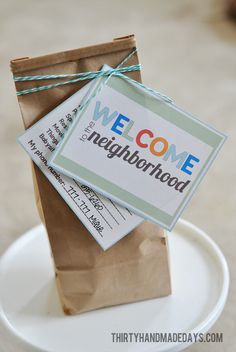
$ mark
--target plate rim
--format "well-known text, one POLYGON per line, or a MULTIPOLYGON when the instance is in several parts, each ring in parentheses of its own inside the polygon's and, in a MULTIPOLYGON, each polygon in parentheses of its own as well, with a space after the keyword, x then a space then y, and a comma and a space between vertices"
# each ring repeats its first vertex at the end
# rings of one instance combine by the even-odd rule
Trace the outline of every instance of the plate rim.
MULTIPOLYGON (((211 311, 202 322, 197 325, 193 330, 187 333, 206 333, 215 323, 221 314, 225 305, 228 296, 230 280, 229 269, 224 255, 219 247, 207 233, 189 221, 180 218, 175 227, 172 231, 180 232, 181 228, 188 231, 195 237, 197 236, 201 245, 206 245, 214 255, 220 265, 222 273, 222 287, 216 303, 211 311)), ((14 251, 18 249, 20 243, 21 247, 22 247, 35 237, 41 231, 46 231, 43 224, 38 224, 27 231, 11 244, 0 257, 0 281, 1 279, 1 274, 8 259, 14 251)), ((44 350, 28 341, 24 337, 11 323, 8 319, 4 311, 1 300, 0 302, 0 322, 6 330, 6 332, 10 333, 12 337, 17 338, 18 342, 24 347, 31 348, 39 352, 56 352, 49 349, 44 350)), ((188 343, 184 342, 180 343, 176 342, 177 343, 166 343, 161 351, 166 352, 166 351, 175 352, 183 350, 192 344, 192 342, 188 343)), ((156 352, 156 348, 154 345, 146 350, 152 352, 156 352)), ((1 297, 1 285, 0 287, 0 299, 1 297)), ((171 236, 170 232, 167 236, 171 236)))

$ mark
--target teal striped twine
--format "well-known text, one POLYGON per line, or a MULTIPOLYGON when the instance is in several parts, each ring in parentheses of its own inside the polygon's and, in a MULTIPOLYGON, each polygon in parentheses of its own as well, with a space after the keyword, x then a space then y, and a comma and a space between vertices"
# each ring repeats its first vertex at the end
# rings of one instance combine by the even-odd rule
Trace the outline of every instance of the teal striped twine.
POLYGON ((14 77, 14 81, 19 82, 52 79, 70 77, 77 77, 77 78, 67 81, 60 82, 56 83, 33 88, 26 89, 21 91, 17 91, 16 95, 23 95, 40 91, 46 90, 57 87, 61 86, 75 83, 80 81, 93 79, 102 76, 108 76, 114 72, 112 71, 118 72, 116 73, 129 72, 140 70, 141 66, 142 65, 131 65, 133 66, 128 66, 123 68, 111 69, 104 71, 105 70, 96 71, 92 71, 84 73, 59 75, 49 75, 27 76, 22 76, 14 77))
MULTIPOLYGON (((75 118, 74 121, 77 119, 82 112, 89 104, 92 99, 101 91, 104 86, 112 76, 112 75, 116 75, 120 76, 125 79, 126 79, 130 82, 156 95, 159 99, 163 100, 168 103, 172 103, 172 99, 156 91, 155 91, 148 87, 140 83, 139 82, 117 72, 137 51, 137 49, 135 49, 114 69, 112 69, 110 74, 101 84, 98 89, 94 91, 90 97, 84 102, 83 99, 81 105, 79 105, 75 114, 75 118)), ((104 71, 102 69, 97 76, 97 78, 100 76, 105 76, 103 75, 104 71)))
MULTIPOLYGON (((114 74, 137 52, 137 49, 134 49, 118 66, 114 69, 112 69, 112 71, 105 81, 102 82, 98 89, 93 92, 91 96, 86 100, 88 101, 83 102, 83 99, 81 105, 78 106, 78 109, 76 113, 75 114, 75 118, 77 118, 79 114, 80 113, 87 107, 92 99, 101 91, 104 86, 112 76, 114 74)), ((105 70, 101 70, 97 76, 97 78, 100 77, 102 77, 104 72, 106 72, 105 70)), ((122 76, 123 78, 123 75, 122 76)))
MULTIPOLYGON (((81 73, 71 74, 63 74, 45 75, 25 76, 18 76, 14 77, 14 81, 18 82, 29 81, 41 80, 52 79, 64 78, 71 77, 77 77, 83 79, 91 79, 96 78, 99 73, 103 71, 101 70, 99 71, 93 71, 81 73)), ((125 72, 129 72, 138 70, 142 69, 140 64, 136 65, 133 65, 114 69, 112 68, 104 72, 108 75, 114 71, 116 71, 120 73, 125 72)))
POLYGON ((168 103, 173 103, 173 100, 169 97, 161 93, 160 93, 153 89, 129 77, 118 73, 115 75, 120 76, 129 82, 130 82, 142 88, 152 94, 156 96, 160 99, 163 100, 168 103))
MULTIPOLYGON (((113 75, 119 76, 131 83, 142 88, 143 89, 154 95, 158 98, 172 104, 173 100, 167 96, 158 92, 135 80, 121 73, 136 71, 142 69, 140 64, 122 67, 137 51, 137 49, 134 49, 116 68, 112 68, 107 70, 91 71, 82 73, 68 74, 39 75, 25 76, 14 76, 13 78, 15 82, 38 81, 43 80, 63 78, 74 77, 74 78, 70 80, 37 87, 18 91, 16 93, 18 96, 33 93, 40 91, 51 89, 57 87, 75 83, 81 81, 86 80, 90 80, 96 78, 103 77, 107 77, 107 78, 95 93, 98 94, 103 86, 104 86, 111 77, 113 75)), ((81 106, 79 110, 80 110, 86 106, 94 96, 92 95, 86 103, 81 106)))

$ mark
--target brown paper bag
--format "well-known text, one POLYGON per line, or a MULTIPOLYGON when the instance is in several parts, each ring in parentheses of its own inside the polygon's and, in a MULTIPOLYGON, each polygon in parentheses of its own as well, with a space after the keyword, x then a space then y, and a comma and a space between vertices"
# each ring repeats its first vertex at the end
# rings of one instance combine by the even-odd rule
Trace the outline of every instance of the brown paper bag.
MULTIPOLYGON (((33 174, 37 205, 43 222, 46 227, 54 260, 57 284, 63 308, 66 314, 73 314, 102 307, 158 297, 170 294, 170 278, 168 256, 167 240, 162 229, 155 225, 145 222, 111 248, 105 252, 99 246, 87 230, 35 164, 33 164, 33 174)), ((132 50, 136 46, 134 35, 116 39, 112 42, 34 58, 22 58, 11 61, 11 68, 14 75, 35 75, 63 73, 74 73, 97 70, 105 63, 113 67, 117 66, 132 50)), ((18 96, 19 103, 25 127, 29 127, 83 86, 86 82, 76 83, 26 95, 18 96)), ((48 84, 48 81, 16 82, 16 89, 20 90, 41 85, 48 84)), ((136 53, 125 65, 137 64, 139 60, 136 53)), ((127 74, 133 78, 140 81, 140 72, 136 71, 127 74)))

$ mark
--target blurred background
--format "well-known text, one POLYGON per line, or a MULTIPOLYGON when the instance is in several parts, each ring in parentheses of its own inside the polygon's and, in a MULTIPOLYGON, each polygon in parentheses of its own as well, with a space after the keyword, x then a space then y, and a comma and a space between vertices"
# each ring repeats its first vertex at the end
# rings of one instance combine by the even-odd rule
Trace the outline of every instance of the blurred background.
MULTIPOLYGON (((224 343, 197 344, 190 347, 188 351, 234 351, 236 344, 235 328, 236 324, 236 286, 235 282, 236 270, 236 234, 236 169, 235 165, 236 135, 236 2, 232 0, 120 0, 116 2, 107 0, 74 0, 39 0, 0 0, 0 135, 1 169, 0 196, 1 200, 0 217, 0 255, 17 238, 25 231, 40 222, 35 205, 29 158, 16 143, 16 136, 23 132, 23 127, 12 78, 9 68, 9 60, 17 57, 36 56, 58 51, 66 50, 112 40, 112 38, 134 33, 136 36, 140 62, 143 66, 142 78, 145 84, 173 98, 179 106, 225 133, 229 137, 223 149, 182 216, 204 230, 213 238, 223 251, 230 267, 231 281, 230 295, 225 310, 211 331, 224 333, 224 343)), ((23 352, 0 330, 0 352, 23 352)))

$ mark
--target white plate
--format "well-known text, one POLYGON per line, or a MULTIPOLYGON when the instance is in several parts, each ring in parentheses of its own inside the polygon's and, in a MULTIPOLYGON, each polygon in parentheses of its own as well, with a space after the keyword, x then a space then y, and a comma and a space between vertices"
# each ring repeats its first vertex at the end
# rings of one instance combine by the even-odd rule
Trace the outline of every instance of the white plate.
POLYGON ((206 332, 216 321, 223 309, 227 296, 229 284, 229 276, 228 269, 224 256, 214 242, 202 231, 195 226, 181 219, 169 236, 171 266, 173 294, 168 297, 108 308, 86 313, 76 316, 67 317, 62 313, 55 285, 53 267, 47 237, 43 226, 39 226, 26 233, 9 248, 3 256, 0 262, 0 321, 18 342, 32 347, 32 351, 63 352, 92 352, 97 351, 108 352, 116 352, 179 351, 187 347, 188 343, 114 343, 111 336, 111 332, 158 332, 206 332))

